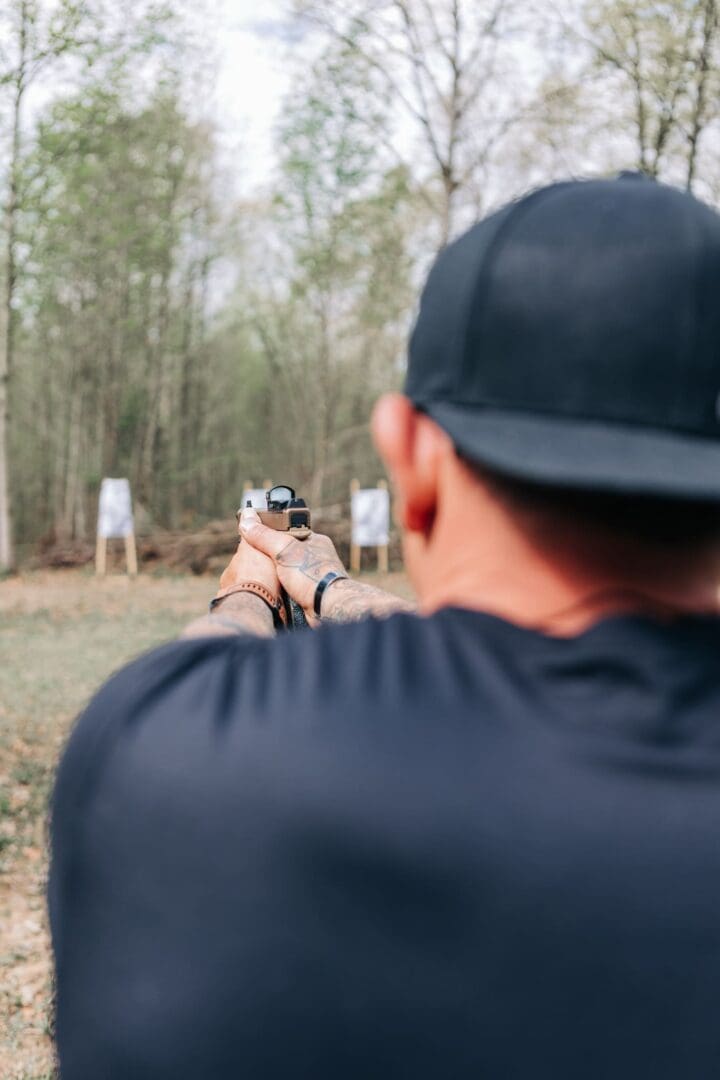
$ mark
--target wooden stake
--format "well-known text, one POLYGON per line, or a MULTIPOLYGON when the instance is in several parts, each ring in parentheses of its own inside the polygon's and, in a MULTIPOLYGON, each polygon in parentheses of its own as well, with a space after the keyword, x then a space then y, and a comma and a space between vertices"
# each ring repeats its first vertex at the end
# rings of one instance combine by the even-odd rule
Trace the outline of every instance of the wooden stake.
MULTIPOLYGON (((359 574, 361 569, 361 551, 360 546, 352 542, 352 533, 351 535, 350 558, 350 567, 351 573, 359 574)), ((353 479, 350 484, 351 502, 352 507, 352 495, 360 490, 360 483, 358 479, 353 479)))
MULTIPOLYGON (((387 544, 378 546, 377 550, 378 568, 379 573, 387 574, 389 570, 389 548, 387 544)), ((386 479, 380 479, 377 485, 378 489, 387 491, 388 487, 386 479)))
POLYGON ((96 575, 102 577, 106 575, 107 555, 107 539, 98 535, 96 545, 96 575))
POLYGON ((137 549, 135 535, 133 532, 124 537, 127 569, 128 574, 131 578, 137 576, 138 572, 137 549))

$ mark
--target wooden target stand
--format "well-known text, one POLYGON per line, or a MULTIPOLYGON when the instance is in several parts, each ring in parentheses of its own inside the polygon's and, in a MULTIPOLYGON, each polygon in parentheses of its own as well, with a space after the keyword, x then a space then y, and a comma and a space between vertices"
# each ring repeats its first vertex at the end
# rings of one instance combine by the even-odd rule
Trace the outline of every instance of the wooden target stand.
POLYGON ((138 562, 130 484, 128 478, 117 478, 105 477, 102 481, 99 494, 96 551, 96 575, 104 578, 107 568, 107 539, 120 539, 124 540, 127 573, 131 579, 138 575, 138 562))
MULTIPOLYGON (((138 576, 138 563, 135 533, 133 532, 123 537, 125 550, 127 574, 131 578, 138 576)), ((107 562, 107 548, 108 538, 98 535, 96 545, 96 576, 101 577, 106 576, 107 562)))
MULTIPOLYGON (((350 569, 352 574, 361 574, 361 556, 362 546, 351 542, 350 551, 350 569)), ((389 567, 389 546, 385 544, 377 547, 377 572, 382 573, 388 573, 389 567)), ((353 479, 350 486, 351 500, 353 495, 361 490, 360 480, 353 479)), ((386 479, 380 479, 376 486, 378 490, 388 491, 388 485, 386 479)))

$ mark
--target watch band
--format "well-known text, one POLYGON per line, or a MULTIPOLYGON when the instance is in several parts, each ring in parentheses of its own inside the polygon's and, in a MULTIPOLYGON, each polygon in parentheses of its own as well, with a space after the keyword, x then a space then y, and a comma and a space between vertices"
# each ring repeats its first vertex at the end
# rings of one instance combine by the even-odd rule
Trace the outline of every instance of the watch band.
POLYGON ((278 628, 287 626, 287 614, 281 599, 273 594, 270 589, 261 583, 253 581, 244 581, 219 592, 210 603, 209 608, 211 615, 223 600, 232 595, 244 592, 257 596, 265 602, 272 612, 274 626, 278 628))
POLYGON ((321 579, 316 588, 314 596, 313 609, 316 616, 321 619, 321 604, 323 596, 328 587, 336 580, 347 580, 349 575, 330 571, 321 579))

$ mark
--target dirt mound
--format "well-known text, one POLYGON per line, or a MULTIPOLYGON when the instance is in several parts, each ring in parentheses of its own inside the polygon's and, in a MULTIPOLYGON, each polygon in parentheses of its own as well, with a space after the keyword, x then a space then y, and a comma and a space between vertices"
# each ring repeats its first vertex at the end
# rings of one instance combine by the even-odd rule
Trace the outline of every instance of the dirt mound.
MULTIPOLYGON (((141 570, 200 574, 219 574, 227 563, 235 548, 237 527, 234 519, 211 521, 195 532, 156 530, 138 538, 138 554, 141 570)), ((61 569, 82 567, 93 562, 95 554, 94 544, 88 541, 76 540, 48 544, 27 562, 27 569, 61 569)), ((350 555, 351 529, 349 520, 339 520, 332 511, 314 515, 313 524, 317 531, 326 533, 332 538, 343 562, 348 565, 350 555)), ((109 541, 108 546, 108 571, 116 570, 124 566, 124 549, 122 541, 109 541)), ((399 537, 393 533, 390 546, 390 565, 395 568, 401 567, 401 555, 399 537)), ((369 549, 363 551, 363 568, 372 569, 376 566, 375 551, 369 549)))
POLYGON ((58 569, 75 568, 85 565, 94 559, 95 551, 94 547, 90 542, 83 540, 70 540, 66 541, 44 541, 40 546, 38 553, 23 562, 28 569, 58 569))
POLYGON ((213 573, 222 568, 227 562, 235 547, 236 522, 231 519, 226 521, 213 521, 195 532, 155 532, 139 540, 138 551, 141 566, 149 570, 157 568, 179 573, 189 571, 195 574, 213 573))

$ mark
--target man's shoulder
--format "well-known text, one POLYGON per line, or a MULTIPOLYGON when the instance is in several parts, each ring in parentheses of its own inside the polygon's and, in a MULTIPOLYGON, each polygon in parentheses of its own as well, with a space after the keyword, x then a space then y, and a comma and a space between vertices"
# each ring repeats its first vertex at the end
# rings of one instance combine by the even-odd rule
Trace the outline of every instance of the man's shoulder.
POLYGON ((203 757, 220 737, 234 747, 231 757, 243 746, 242 761, 275 736, 287 743, 323 728, 330 740, 353 728, 377 701, 379 681, 387 694, 403 675, 396 663, 401 641, 414 652, 413 640, 423 621, 412 615, 399 614, 386 619, 331 626, 268 640, 244 635, 178 640, 147 652, 117 672, 100 689, 77 720, 60 762, 54 797, 54 815, 77 812, 119 767, 155 786, 159 772, 167 776, 171 759, 182 760, 181 775, 192 775, 190 763, 203 757))
POLYGON ((151 715, 172 714, 180 725, 182 715, 190 712, 201 722, 202 713, 209 718, 219 714, 238 715, 283 713, 282 702, 303 699, 316 706, 358 680, 371 687, 381 659, 399 641, 411 647, 422 635, 422 619, 410 614, 397 614, 385 619, 369 619, 354 623, 323 626, 318 631, 289 634, 271 640, 245 635, 218 636, 174 641, 150 650, 120 669, 98 690, 77 721, 67 750, 73 751, 82 744, 83 756, 96 753, 127 729, 139 728, 151 715))
POLYGON ((132 753, 136 769, 165 768, 169 757, 183 754, 188 762, 219 738, 242 743, 245 754, 258 748, 270 736, 286 745, 298 739, 304 748, 321 733, 327 748, 340 748, 363 741, 374 747, 376 739, 396 736, 400 745, 410 744, 422 728, 430 742, 464 722, 468 714, 483 715, 492 711, 494 676, 500 653, 510 654, 516 646, 515 638, 498 632, 494 620, 460 609, 445 609, 427 617, 404 613, 265 639, 242 635, 181 640, 148 652, 118 672, 100 689, 79 719, 63 755, 58 786, 82 790, 85 776, 97 778, 104 767, 132 753))
MULTIPOLYGON (((493 619, 457 609, 445 609, 427 617, 402 611, 384 618, 368 618, 355 622, 322 625, 318 630, 284 634, 273 639, 236 635, 178 640, 145 653, 115 674, 98 692, 78 722, 77 730, 91 728, 96 743, 99 729, 142 724, 150 713, 170 712, 177 716, 190 710, 196 715, 262 716, 280 722, 287 702, 293 700, 295 711, 332 709, 352 696, 376 703, 439 693, 455 684, 457 674, 474 672, 479 678, 485 666, 494 663, 500 643, 493 619)), ((506 644, 516 647, 514 639, 506 644)))

